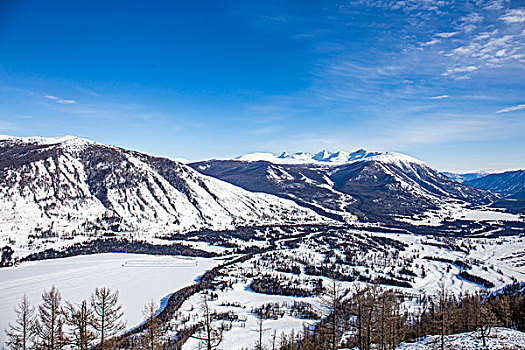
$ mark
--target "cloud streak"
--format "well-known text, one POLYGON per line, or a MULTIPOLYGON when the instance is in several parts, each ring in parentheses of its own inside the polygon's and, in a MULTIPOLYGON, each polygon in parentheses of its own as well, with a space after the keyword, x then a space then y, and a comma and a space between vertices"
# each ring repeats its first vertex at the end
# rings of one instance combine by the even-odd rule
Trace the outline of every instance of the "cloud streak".
POLYGON ((77 103, 77 101, 68 99, 64 99, 51 95, 45 95, 44 97, 51 100, 55 101, 56 103, 63 104, 73 104, 77 103))
POLYGON ((525 109, 525 104, 519 104, 519 105, 508 107, 500 110, 495 113, 506 113, 515 111, 523 109, 525 109))

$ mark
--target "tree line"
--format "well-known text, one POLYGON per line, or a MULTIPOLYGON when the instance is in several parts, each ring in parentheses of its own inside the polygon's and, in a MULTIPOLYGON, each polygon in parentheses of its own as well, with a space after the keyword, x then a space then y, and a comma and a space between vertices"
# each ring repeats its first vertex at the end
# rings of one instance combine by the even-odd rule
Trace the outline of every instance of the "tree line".
POLYGON ((365 350, 376 349, 384 350, 393 349, 402 342, 417 341, 428 335, 439 335, 438 348, 442 350, 447 348, 445 336, 453 333, 474 332, 485 345, 493 327, 500 326, 525 331, 525 294, 521 283, 512 284, 495 294, 478 293, 453 295, 442 282, 434 295, 413 296, 374 285, 363 287, 356 285, 353 291, 341 289, 334 280, 325 296, 323 303, 329 311, 328 316, 313 327, 307 327, 299 334, 282 336, 278 349, 283 350, 333 350, 339 348, 356 348, 365 350), (408 308, 406 303, 411 303, 412 307, 408 308))
POLYGON ((50 290, 43 292, 41 302, 36 308, 32 306, 27 295, 23 296, 20 302, 15 308, 16 318, 14 323, 10 323, 5 331, 7 338, 6 344, 9 349, 18 350, 34 349, 39 350, 57 350, 69 348, 84 350, 93 348, 102 349, 111 349, 115 347, 113 338, 125 329, 126 324, 123 318, 122 307, 118 302, 118 292, 105 287, 95 289, 88 300, 83 300, 76 304, 68 301, 64 301, 60 291, 53 285, 50 290))

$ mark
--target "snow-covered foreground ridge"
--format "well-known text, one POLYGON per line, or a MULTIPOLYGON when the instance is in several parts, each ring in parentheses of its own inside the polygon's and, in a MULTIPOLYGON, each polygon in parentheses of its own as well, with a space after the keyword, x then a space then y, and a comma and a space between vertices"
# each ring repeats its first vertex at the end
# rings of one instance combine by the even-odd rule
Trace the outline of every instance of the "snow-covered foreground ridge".
POLYGON ((0 141, 0 238, 2 246, 6 244, 32 250, 28 245, 36 238, 70 237, 82 234, 94 234, 110 231, 117 233, 126 232, 137 236, 168 232, 193 230, 203 228, 230 228, 238 225, 267 224, 290 222, 302 223, 327 221, 310 210, 299 206, 291 201, 266 194, 249 192, 233 185, 204 175, 181 163, 115 147, 102 145, 92 141, 69 136, 58 138, 20 138, 1 136, 0 141))
MULTIPOLYGON (((512 350, 525 349, 525 333, 516 330, 498 327, 491 329, 491 333, 486 340, 486 346, 484 347, 481 337, 478 331, 449 335, 445 336, 446 347, 451 349, 464 350, 493 349, 505 349, 512 350)), ((395 349, 402 350, 427 350, 438 349, 440 345, 440 336, 429 336, 420 341, 412 343, 403 343, 395 349)))

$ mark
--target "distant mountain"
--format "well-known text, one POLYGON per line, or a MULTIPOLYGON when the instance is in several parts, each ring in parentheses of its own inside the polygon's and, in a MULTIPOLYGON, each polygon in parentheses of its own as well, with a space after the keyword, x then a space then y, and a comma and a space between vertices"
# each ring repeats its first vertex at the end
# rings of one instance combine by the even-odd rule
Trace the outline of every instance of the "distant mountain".
POLYGON ((485 176, 491 173, 485 171, 481 171, 479 172, 466 173, 462 173, 442 172, 442 174, 443 174, 457 182, 464 183, 467 181, 474 180, 485 176))
POLYGON ((351 153, 342 151, 334 152, 324 150, 314 154, 305 152, 291 153, 283 152, 277 155, 270 153, 253 153, 240 156, 236 160, 249 162, 262 161, 267 161, 276 164, 309 164, 328 165, 341 164, 371 158, 377 156, 390 154, 392 153, 380 152, 369 152, 363 149, 361 149, 351 153))
POLYGON ((147 235, 151 236, 157 233, 193 230, 203 228, 226 228, 238 225, 254 225, 293 222, 302 223, 326 221, 310 210, 299 206, 295 202, 267 194, 249 192, 233 185, 204 175, 179 162, 105 145, 74 137, 52 138, 17 138, 2 136, 0 140, 0 243, 21 245, 30 250, 37 248, 38 238, 69 237, 84 234, 95 235, 107 232, 137 236, 147 235))
POLYGON ((322 215, 342 220, 360 219, 387 222, 398 216, 410 216, 431 209, 442 208, 447 201, 454 200, 475 204, 489 203, 497 197, 489 192, 462 185, 441 174, 417 159, 398 153, 358 151, 352 153, 323 151, 316 154, 303 153, 274 155, 267 153, 259 153, 242 156, 233 160, 213 160, 189 164, 202 173, 234 184, 250 191, 259 191, 294 200, 298 204, 311 208, 322 215))
POLYGON ((523 195, 525 187, 525 170, 517 170, 515 171, 511 171, 495 174, 491 174, 471 180, 465 181, 465 184, 479 188, 492 191, 492 192, 500 194, 505 197, 520 199, 525 199, 523 195), (516 196, 521 197, 523 198, 517 198, 516 196))

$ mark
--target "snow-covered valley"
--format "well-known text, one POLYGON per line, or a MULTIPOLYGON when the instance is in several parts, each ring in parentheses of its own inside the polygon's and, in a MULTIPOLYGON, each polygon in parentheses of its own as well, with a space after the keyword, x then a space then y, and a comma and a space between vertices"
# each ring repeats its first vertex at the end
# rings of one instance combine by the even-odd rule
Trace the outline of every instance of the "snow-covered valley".
MULTIPOLYGON (((422 162, 402 154, 364 151, 270 156, 257 154, 237 159, 186 164, 72 137, 55 139, 3 137, 0 141, 2 157, 0 184, 0 240, 2 248, 0 327, 5 328, 16 316, 13 309, 25 292, 33 305, 39 304, 41 293, 55 285, 66 300, 77 302, 88 298, 95 288, 105 286, 119 291, 128 330, 121 340, 128 347, 141 342, 149 325, 142 314, 144 304, 151 300, 164 306, 155 317, 162 321, 164 344, 181 346, 186 350, 198 349, 203 342, 187 336, 199 331, 203 321, 203 300, 213 313, 214 323, 221 323, 221 347, 231 349, 251 348, 260 340, 269 348, 280 338, 306 336, 331 316, 324 302, 333 281, 344 291, 340 302, 349 304, 363 291, 396 295, 399 309, 407 315, 419 312, 421 300, 431 300, 444 285, 450 295, 491 292, 525 279, 525 246, 523 214, 491 206, 499 195, 455 182, 422 162)), ((341 344, 350 344, 355 337, 355 313, 348 311, 345 330, 341 333, 341 344)))

